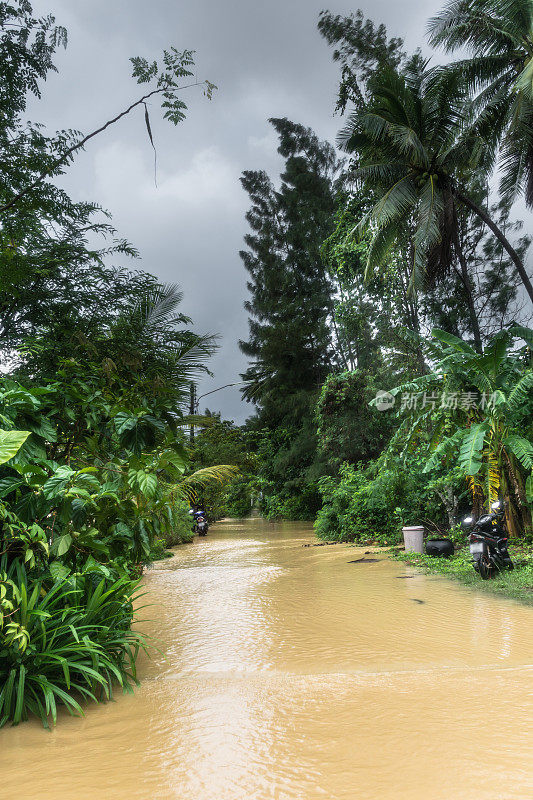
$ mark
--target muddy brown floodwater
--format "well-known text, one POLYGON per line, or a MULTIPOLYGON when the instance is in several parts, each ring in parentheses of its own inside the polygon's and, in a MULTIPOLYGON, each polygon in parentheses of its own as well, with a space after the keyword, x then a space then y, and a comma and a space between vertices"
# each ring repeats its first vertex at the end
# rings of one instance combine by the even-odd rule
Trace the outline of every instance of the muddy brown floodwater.
POLYGON ((408 800, 522 800, 533 797, 532 609, 465 589, 440 578, 423 576, 378 554, 377 561, 351 563, 364 552, 349 546, 303 547, 312 540, 311 528, 295 524, 273 525, 258 520, 217 524, 206 539, 178 549, 174 558, 148 571, 144 580, 152 604, 141 627, 159 640, 161 651, 139 665, 143 683, 133 696, 121 696, 105 706, 88 708, 84 719, 64 717, 50 734, 33 722, 0 731, 0 797, 4 800, 408 800))

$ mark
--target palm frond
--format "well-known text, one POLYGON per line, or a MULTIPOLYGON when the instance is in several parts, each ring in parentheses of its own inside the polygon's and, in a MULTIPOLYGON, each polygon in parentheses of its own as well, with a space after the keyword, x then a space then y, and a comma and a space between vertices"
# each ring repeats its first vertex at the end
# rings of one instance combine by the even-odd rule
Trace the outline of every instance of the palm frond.
POLYGON ((417 196, 411 175, 404 175, 391 186, 383 195, 373 208, 369 216, 369 222, 374 221, 380 228, 394 220, 401 218, 410 212, 416 204, 417 200, 417 196))
POLYGON ((174 284, 155 286, 139 303, 136 309, 139 315, 143 329, 148 330, 160 329, 162 325, 167 326, 173 323, 176 318, 176 311, 183 299, 183 292, 174 284))
POLYGON ((512 52, 520 41, 523 26, 528 15, 526 5, 529 0, 450 0, 440 14, 430 19, 428 25, 429 41, 432 46, 443 46, 448 53, 465 46, 472 52, 477 55, 505 50, 512 52))
POLYGON ((393 221, 379 229, 375 233, 368 248, 366 269, 365 270, 365 280, 367 280, 373 275, 380 271, 392 251, 395 244, 401 234, 401 230, 398 224, 393 221))
POLYGON ((228 482, 236 476, 239 472, 239 468, 231 465, 215 465, 217 466, 206 467, 198 470, 183 479, 175 488, 180 494, 190 500, 194 500, 197 496, 198 492, 213 484, 223 484, 228 482))

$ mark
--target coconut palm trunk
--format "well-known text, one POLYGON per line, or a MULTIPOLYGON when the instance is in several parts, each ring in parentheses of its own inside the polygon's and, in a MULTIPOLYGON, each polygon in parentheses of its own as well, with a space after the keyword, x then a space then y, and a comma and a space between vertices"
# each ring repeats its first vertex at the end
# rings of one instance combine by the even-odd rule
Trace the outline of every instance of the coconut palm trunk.
POLYGON ((532 302, 533 302, 533 285, 528 275, 522 260, 505 235, 490 217, 486 211, 460 190, 456 189, 455 194, 458 200, 466 206, 480 218, 494 234, 513 262, 524 286, 532 302))

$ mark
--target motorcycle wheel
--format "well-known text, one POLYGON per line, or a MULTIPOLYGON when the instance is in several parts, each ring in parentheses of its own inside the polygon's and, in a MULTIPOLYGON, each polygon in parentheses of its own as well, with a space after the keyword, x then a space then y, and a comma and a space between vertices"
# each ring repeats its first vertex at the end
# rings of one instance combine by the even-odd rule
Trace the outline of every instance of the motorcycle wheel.
POLYGON ((493 579, 495 575, 497 570, 487 555, 483 554, 478 562, 479 567, 479 571, 480 577, 484 580, 488 580, 493 579))

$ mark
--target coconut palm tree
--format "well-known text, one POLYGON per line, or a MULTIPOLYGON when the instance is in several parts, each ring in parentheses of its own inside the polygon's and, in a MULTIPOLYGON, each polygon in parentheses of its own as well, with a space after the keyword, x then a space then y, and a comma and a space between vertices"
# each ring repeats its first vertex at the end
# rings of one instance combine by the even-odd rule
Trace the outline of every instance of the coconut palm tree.
POLYGON ((179 287, 173 284, 158 284, 151 287, 129 308, 124 309, 120 315, 111 321, 105 341, 105 353, 115 361, 118 368, 125 367, 127 376, 133 383, 133 378, 142 382, 144 389, 150 388, 158 395, 174 396, 178 408, 188 406, 190 383, 204 374, 210 374, 207 365, 208 358, 217 350, 218 335, 200 335, 182 327, 191 323, 191 319, 178 310, 184 296, 179 287))
POLYGON ((501 191, 505 201, 512 202, 522 191, 529 206, 533 206, 533 3, 529 0, 449 0, 443 11, 429 22, 430 43, 435 46, 443 45, 447 53, 466 48, 471 57, 462 59, 443 68, 443 73, 459 75, 474 97, 473 108, 477 118, 473 128, 496 149, 500 148, 501 180, 501 191))
POLYGON ((476 347, 481 351, 481 338, 471 290, 467 264, 461 247, 458 221, 461 213, 474 213, 484 221, 510 256, 532 300, 533 287, 519 255, 484 208, 472 185, 472 175, 478 180, 491 173, 494 163, 494 150, 469 127, 468 104, 468 89, 458 72, 436 75, 419 55, 415 55, 400 73, 390 66, 377 71, 369 80, 367 100, 349 117, 347 125, 339 135, 339 145, 354 156, 354 180, 372 191, 376 199, 374 206, 361 222, 359 227, 370 229, 373 235, 368 254, 367 269, 379 269, 386 261, 395 245, 410 236, 412 248, 413 284, 423 281, 428 285, 434 285, 459 264, 458 270, 465 289, 476 347))

